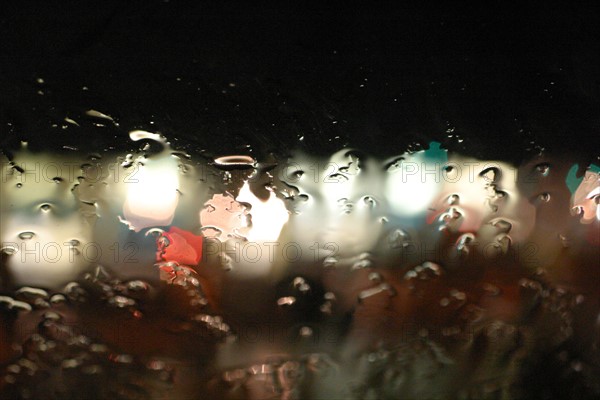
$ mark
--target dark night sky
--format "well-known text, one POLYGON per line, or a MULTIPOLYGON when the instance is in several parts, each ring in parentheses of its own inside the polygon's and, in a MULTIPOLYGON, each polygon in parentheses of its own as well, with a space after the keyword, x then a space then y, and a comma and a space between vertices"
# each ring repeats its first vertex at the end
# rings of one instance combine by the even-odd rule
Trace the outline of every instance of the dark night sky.
POLYGON ((552 152, 576 152, 590 159, 597 156, 597 138, 600 132, 600 51, 598 11, 590 8, 508 8, 486 4, 477 9, 420 7, 324 6, 308 8, 295 1, 288 6, 268 7, 197 3, 193 5, 158 1, 107 1, 91 6, 55 7, 46 2, 5 4, 0 21, 0 94, 2 147, 10 148, 21 139, 44 136, 43 146, 70 144, 91 149, 122 142, 127 130, 136 127, 166 133, 195 151, 204 150, 214 154, 239 153, 248 145, 259 158, 272 150, 280 153, 299 145, 314 153, 328 154, 346 145, 384 156, 402 153, 410 142, 442 141, 448 147, 481 157, 521 160, 532 141, 552 152), (121 129, 99 129, 92 126, 64 130, 50 127, 68 115, 74 119, 89 107, 110 114, 120 122, 121 129), (447 139, 448 128, 465 140, 447 139))

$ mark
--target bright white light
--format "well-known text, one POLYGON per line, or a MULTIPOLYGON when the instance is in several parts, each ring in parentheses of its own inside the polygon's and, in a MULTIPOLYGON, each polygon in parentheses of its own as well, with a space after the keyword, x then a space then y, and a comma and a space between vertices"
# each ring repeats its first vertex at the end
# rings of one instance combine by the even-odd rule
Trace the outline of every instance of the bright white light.
POLYGON ((401 216, 405 216, 410 217, 426 211, 439 189, 441 177, 441 168, 440 164, 435 162, 427 163, 423 157, 417 156, 409 161, 402 161, 399 165, 397 170, 389 171, 389 176, 386 183, 386 197, 394 214, 401 216))
POLYGON ((271 192, 267 201, 263 201, 256 197, 250 189, 248 182, 245 182, 235 200, 239 202, 249 203, 252 207, 250 211, 252 219, 252 227, 246 238, 250 241, 261 242, 277 240, 284 225, 289 220, 289 213, 286 208, 284 202, 271 192))
POLYGON ((147 227, 170 225, 172 221, 177 207, 179 196, 178 192, 179 184, 179 179, 176 160, 167 156, 158 159, 147 160, 146 165, 140 165, 135 174, 130 175, 129 182, 126 182, 127 196, 123 208, 125 218, 135 232, 147 227))

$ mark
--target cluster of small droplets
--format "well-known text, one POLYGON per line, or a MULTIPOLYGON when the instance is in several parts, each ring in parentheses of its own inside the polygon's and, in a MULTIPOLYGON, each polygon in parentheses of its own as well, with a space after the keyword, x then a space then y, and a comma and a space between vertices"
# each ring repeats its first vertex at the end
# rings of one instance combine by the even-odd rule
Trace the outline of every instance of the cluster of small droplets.
POLYGON ((479 174, 485 181, 485 185, 486 197, 485 202, 492 213, 496 213, 501 202, 508 194, 504 191, 499 189, 497 184, 499 176, 501 172, 497 167, 491 167, 484 170, 479 174))
POLYGON ((441 225, 437 228, 441 231, 449 230, 450 231, 456 231, 459 229, 464 212, 459 206, 460 202, 460 198, 458 194, 450 194, 447 199, 448 207, 445 212, 440 215, 438 220, 441 225))
POLYGON ((215 381, 216 390, 221 398, 227 399, 240 398, 269 398, 285 400, 290 400, 304 398, 311 392, 312 386, 321 384, 324 379, 331 378, 339 373, 339 365, 326 354, 322 353, 310 353, 297 358, 276 358, 260 364, 255 364, 244 368, 240 368, 224 371, 215 381))
POLYGON ((416 279, 419 280, 428 280, 432 278, 440 276, 442 274, 442 270, 440 266, 433 262, 427 261, 407 271, 404 276, 404 279, 408 281, 416 279))
MULTIPOLYGON (((83 277, 86 282, 92 286, 92 290, 99 292, 98 298, 104 301, 108 306, 120 309, 127 309, 135 318, 142 318, 142 312, 139 307, 139 302, 147 298, 151 286, 146 282, 140 280, 122 281, 113 277, 101 266, 97 266, 93 272, 87 273, 83 277)), ((74 283, 71 293, 75 287, 79 291, 86 290, 74 283)))
POLYGON ((32 334, 20 345, 21 354, 2 370, 3 392, 6 396, 25 399, 47 398, 77 398, 83 393, 94 393, 100 398, 116 397, 126 399, 148 398, 152 396, 165 396, 173 386, 174 367, 159 359, 152 358, 146 361, 118 351, 84 334, 76 327, 65 321, 60 313, 48 310, 41 317, 37 332, 32 334), (152 392, 147 391, 152 381, 152 392))

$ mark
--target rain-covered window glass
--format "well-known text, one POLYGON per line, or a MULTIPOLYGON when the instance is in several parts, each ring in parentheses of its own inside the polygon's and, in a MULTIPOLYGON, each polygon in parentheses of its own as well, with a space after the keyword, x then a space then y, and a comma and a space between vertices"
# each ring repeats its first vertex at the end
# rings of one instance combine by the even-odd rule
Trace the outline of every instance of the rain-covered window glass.
POLYGON ((123 2, 110 0, 93 6, 13 3, 0 15, 0 399, 363 399, 600 398, 600 170, 600 80, 596 14, 584 8, 462 9, 404 6, 309 6, 296 3, 265 8, 255 4, 181 4, 173 1, 123 2))

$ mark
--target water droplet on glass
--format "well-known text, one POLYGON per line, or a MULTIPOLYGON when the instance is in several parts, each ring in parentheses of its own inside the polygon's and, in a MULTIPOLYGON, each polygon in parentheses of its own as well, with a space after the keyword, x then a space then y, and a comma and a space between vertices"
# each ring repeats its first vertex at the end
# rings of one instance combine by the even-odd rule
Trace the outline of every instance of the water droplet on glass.
POLYGON ((18 311, 29 312, 32 310, 32 306, 29 304, 25 302, 16 300, 13 300, 10 305, 9 309, 18 311))
POLYGON ((459 291, 456 289, 451 289, 449 293, 451 297, 455 298, 457 300, 462 301, 466 300, 466 294, 463 292, 459 291))
POLYGON ((155 238, 157 238, 164 234, 164 230, 163 230, 159 228, 150 228, 145 234, 145 236, 151 236, 155 238))
POLYGON ((157 240, 157 245, 162 249, 167 248, 170 244, 168 237, 164 236, 160 236, 157 240))
POLYGON ((27 300, 32 301, 37 298, 46 299, 48 298, 48 292, 42 289, 30 287, 23 287, 15 291, 15 297, 19 299, 27 300))
POLYGON ((371 272, 370 274, 369 272, 368 279, 371 281, 379 283, 380 282, 384 279, 383 278, 380 273, 376 272, 371 272))
POLYGON ((145 282, 140 280, 132 280, 134 281, 129 281, 127 284, 127 288, 129 291, 136 292, 141 292, 146 291, 149 289, 149 285, 145 282))
POLYGON ((43 313, 42 318, 45 320, 54 322, 58 322, 62 320, 62 318, 58 313, 50 311, 43 313))
POLYGON ((119 364, 132 364, 134 360, 132 356, 128 354, 113 354, 108 358, 113 362, 119 364))
POLYGON ((442 271, 441 267, 437 264, 429 261, 425 261, 422 265, 425 270, 429 270, 430 271, 436 276, 440 276, 442 272, 442 271))
POLYGON ((418 273, 414 270, 410 270, 405 273, 404 278, 405 280, 409 280, 414 279, 418 277, 418 273))
POLYGON ((101 112, 91 109, 85 112, 86 115, 95 118, 103 119, 114 122, 113 118, 110 116, 101 112))
POLYGON ((321 304, 319 308, 320 312, 324 314, 331 315, 332 313, 332 305, 331 301, 327 301, 322 304, 321 304))
POLYGON ((380 284, 372 288, 364 290, 359 293, 358 298, 359 303, 361 303, 366 299, 373 296, 386 292, 391 297, 396 295, 396 290, 387 283, 380 283, 380 284))
POLYGON ((300 328, 299 335, 304 338, 311 337, 313 334, 313 330, 309 327, 305 326, 300 328))
POLYGON ((507 253, 508 250, 512 242, 512 238, 508 235, 504 233, 503 233, 499 235, 497 235, 495 240, 498 245, 504 254, 507 253))
POLYGON ((393 230, 388 236, 388 243, 391 248, 396 248, 407 247, 409 244, 409 234, 404 231, 400 229, 393 230))
POLYGON ((448 200, 447 201, 449 205, 458 205, 459 203, 460 198, 459 197, 457 194, 450 194, 452 195, 448 196, 448 200))
POLYGON ((495 167, 489 167, 480 172, 480 174, 479 174, 486 182, 490 183, 490 184, 495 182, 499 174, 499 169, 495 167))
POLYGON ((242 155, 233 155, 229 156, 225 156, 219 157, 214 160, 215 165, 222 167, 241 166, 253 166, 256 164, 256 160, 250 156, 242 155))
POLYGON ((231 183, 232 181, 232 175, 230 171, 225 171, 223 174, 222 178, 222 182, 225 183, 231 183))
POLYGON ((288 296, 286 297, 282 297, 277 300, 277 305, 280 306, 288 306, 293 304, 296 302, 296 298, 292 296, 288 296))
POLYGON ((331 268, 336 266, 338 262, 337 258, 336 258, 332 256, 329 256, 325 258, 323 262, 323 266, 327 268, 331 268))
POLYGON ((299 285, 298 284, 297 289, 302 293, 307 293, 310 289, 310 287, 307 283, 303 283, 299 285))
POLYGON ((66 297, 62 294, 55 294, 50 297, 50 303, 55 305, 64 303, 67 301, 66 297))
POLYGON ((93 353, 107 353, 109 350, 108 346, 104 344, 96 343, 92 343, 89 347, 90 351, 93 353))
POLYGON ((27 232, 23 232, 18 235, 21 240, 30 240, 36 235, 32 232, 28 231, 27 232))
POLYGON ((372 266, 372 261, 368 259, 357 260, 352 266, 351 269, 354 270, 369 268, 372 266))
POLYGON ((583 216, 584 214, 584 208, 581 206, 575 206, 571 208, 571 210, 570 214, 573 216, 583 216))
POLYGON ((485 292, 486 295, 491 296, 498 296, 501 292, 500 288, 494 285, 489 283, 485 283, 482 287, 485 292))
POLYGON ((550 168, 549 164, 545 163, 541 163, 541 164, 536 165, 536 171, 543 175, 543 176, 547 176, 549 172, 550 168))
POLYGON ((567 236, 563 234, 559 234, 558 237, 561 242, 562 246, 565 248, 569 247, 570 245, 569 240, 567 236))
POLYGON ((367 207, 371 208, 371 209, 376 207, 377 204, 375 199, 373 197, 369 196, 365 196, 364 198, 363 196, 363 201, 367 207))
POLYGON ((541 194, 537 197, 543 202, 549 202, 551 197, 549 193, 546 192, 541 194))
POLYGON ((327 177, 327 182, 336 183, 341 183, 349 181, 349 179, 346 175, 339 173, 334 173, 336 174, 332 174, 327 177))
POLYGON ((118 295, 109 298, 108 303, 110 305, 120 308, 130 307, 134 305, 135 305, 135 300, 129 298, 124 296, 118 295))
POLYGON ((87 296, 87 292, 83 289, 79 283, 75 282, 71 282, 66 285, 64 289, 64 293, 73 301, 82 302, 86 301, 87 296))
POLYGON ((502 232, 505 233, 509 233, 512 228, 512 223, 503 219, 499 218, 491 221, 490 222, 491 225, 494 226, 502 232))
POLYGON ((471 233, 467 233, 462 235, 458 238, 458 239, 456 243, 456 247, 459 252, 461 253, 468 254, 469 252, 469 245, 475 240, 475 236, 471 233))
POLYGON ((1 249, 0 251, 5 254, 8 255, 13 255, 17 253, 18 249, 19 248, 15 245, 17 244, 12 244, 8 243, 10 244, 5 244, 1 249))

